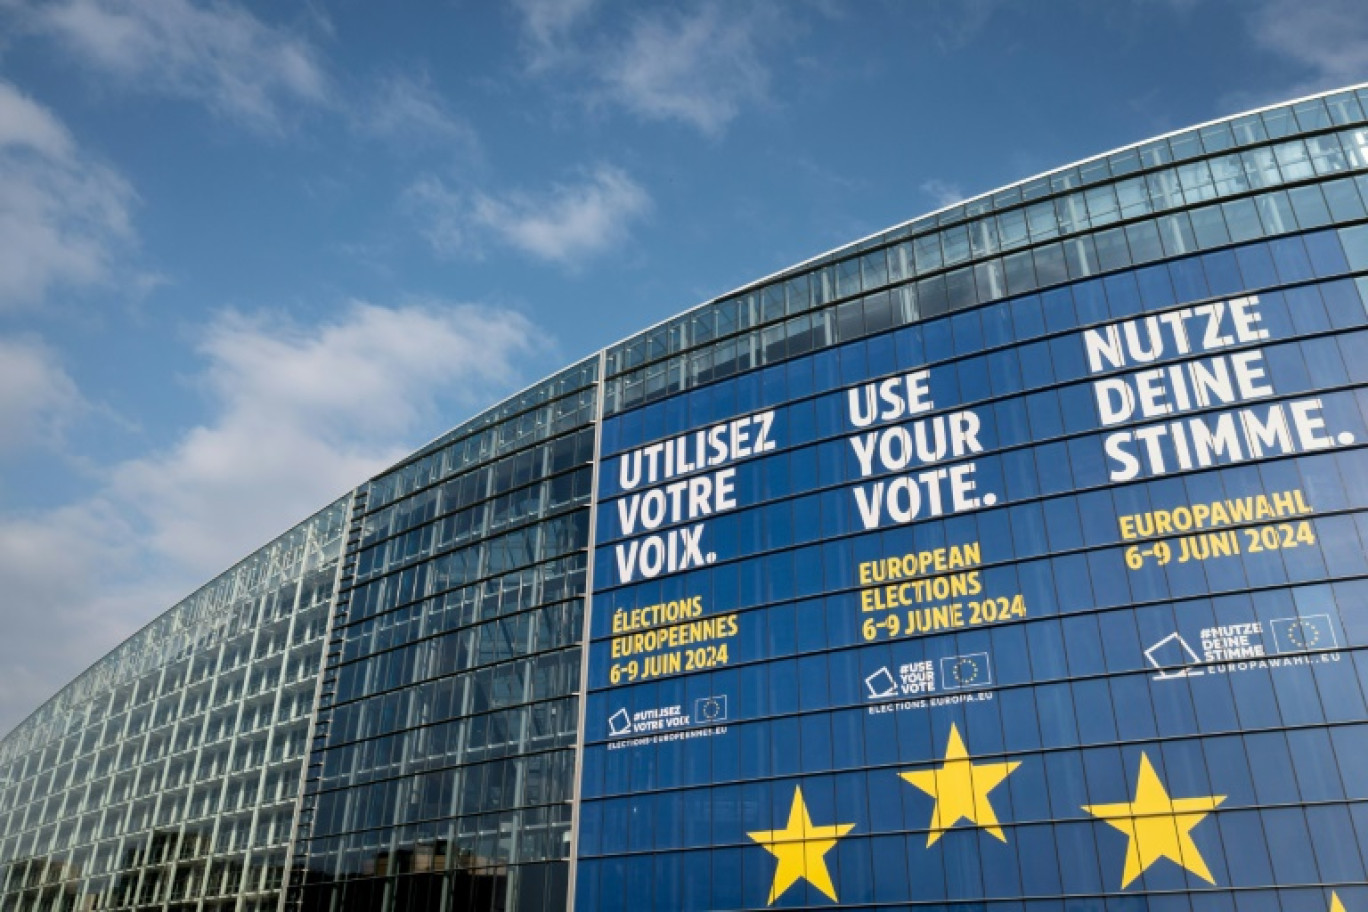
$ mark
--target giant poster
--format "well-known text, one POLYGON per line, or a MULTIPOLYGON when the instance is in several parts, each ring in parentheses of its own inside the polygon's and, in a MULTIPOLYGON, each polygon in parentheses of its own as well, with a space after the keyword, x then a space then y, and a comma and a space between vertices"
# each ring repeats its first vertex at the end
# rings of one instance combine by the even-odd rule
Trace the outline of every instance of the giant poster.
POLYGON ((1359 647, 1368 641, 1368 458, 1368 331, 1362 282, 1351 279, 1332 230, 1136 269, 924 322, 752 370, 609 419, 602 432, 581 809, 576 845, 578 908, 638 910, 1000 903, 1012 909, 1138 901, 1168 909, 1368 908, 1360 833, 1368 834, 1368 730, 1359 647))

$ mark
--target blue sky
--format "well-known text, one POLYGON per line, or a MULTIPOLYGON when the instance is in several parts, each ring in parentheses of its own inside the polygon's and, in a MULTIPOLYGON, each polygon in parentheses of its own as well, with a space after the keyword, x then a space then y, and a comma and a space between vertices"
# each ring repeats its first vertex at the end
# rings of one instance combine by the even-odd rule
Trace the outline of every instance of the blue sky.
POLYGON ((704 0, 679 4, 573 0, 246 3, 241 0, 0 0, 0 612, 0 731, 7 730, 77 672, 203 581, 395 459, 503 395, 633 331, 760 276, 954 201, 1136 140, 1267 103, 1368 78, 1368 19, 1359 0, 889 0, 704 0))

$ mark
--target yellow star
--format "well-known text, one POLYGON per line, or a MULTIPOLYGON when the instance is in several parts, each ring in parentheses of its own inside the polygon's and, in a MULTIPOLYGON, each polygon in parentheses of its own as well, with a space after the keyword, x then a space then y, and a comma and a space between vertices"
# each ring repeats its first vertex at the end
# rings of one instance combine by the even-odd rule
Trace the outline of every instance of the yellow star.
POLYGON ((1210 796, 1175 799, 1170 798, 1147 756, 1142 752, 1134 802, 1086 806, 1082 809, 1130 836, 1123 876, 1122 889, 1126 888, 1142 873, 1161 858, 1166 858, 1211 884, 1216 883, 1190 835, 1191 831, 1213 809, 1223 802, 1226 796, 1210 796))
POLYGON ((1345 912, 1345 909, 1336 892, 1332 892, 1330 908, 1330 912, 1345 912))
POLYGON ((767 904, 771 905, 798 880, 805 879, 831 900, 837 902, 837 895, 823 856, 836 845, 837 840, 854 828, 855 824, 812 825, 800 788, 796 787, 786 827, 782 830, 749 832, 748 837, 760 844, 779 860, 767 904))
POLYGON ((927 846, 933 845, 945 831, 953 827, 961 820, 968 820, 1002 841, 1007 842, 987 795, 1021 764, 1017 761, 973 764, 968 759, 968 753, 956 725, 952 723, 943 763, 939 769, 901 772, 899 776, 936 800, 927 846))

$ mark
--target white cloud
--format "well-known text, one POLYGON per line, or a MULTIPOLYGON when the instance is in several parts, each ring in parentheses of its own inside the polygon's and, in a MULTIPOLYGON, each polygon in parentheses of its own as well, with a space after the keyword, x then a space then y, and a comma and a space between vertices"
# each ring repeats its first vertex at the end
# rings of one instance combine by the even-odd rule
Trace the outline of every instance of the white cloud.
POLYGON ((781 9, 767 2, 737 3, 705 2, 687 10, 642 7, 632 10, 622 29, 597 30, 600 37, 590 42, 576 28, 594 10, 594 0, 560 3, 555 0, 519 0, 528 70, 534 74, 584 77, 581 96, 596 104, 606 103, 619 106, 645 119, 681 122, 709 136, 718 136, 746 105, 762 102, 767 97, 770 73, 762 59, 769 44, 787 34, 790 7, 781 9))
POLYGON ((36 339, 0 337, 0 455, 33 444, 56 444, 64 425, 84 404, 74 382, 63 368, 54 352, 36 339))
POLYGON ((1361 0, 1264 0, 1250 15, 1250 28, 1257 43, 1300 64, 1314 75, 1295 90, 1300 94, 1361 82, 1368 76, 1368 19, 1361 0))
POLYGON ((87 67, 121 80, 135 88, 198 101, 227 116, 258 129, 279 129, 283 102, 324 103, 329 97, 328 81, 314 48, 307 40, 261 22, 243 7, 229 3, 198 4, 187 0, 66 0, 28 6, 25 19, 30 28, 54 37, 69 47, 87 67))
POLYGON ((515 5, 523 18, 525 51, 527 55, 529 69, 534 72, 542 71, 562 62, 568 56, 576 53, 568 42, 575 26, 584 20, 597 4, 599 0, 515 0, 515 5))
MULTIPOLYGON (((76 63, 119 84, 123 89, 190 100, 249 128, 270 134, 282 131, 300 109, 321 109, 338 116, 359 135, 386 141, 401 149, 437 144, 456 145, 473 154, 477 146, 475 130, 457 114, 424 74, 397 72, 336 82, 329 76, 322 52, 304 35, 266 23, 232 0, 59 0, 53 4, 29 0, 0 0, 0 9, 10 8, 20 29, 55 40, 71 53, 76 63)), ((307 17, 316 31, 331 34, 332 24, 316 10, 294 11, 307 17)))
POLYGON ((6 730, 104 652, 198 585, 503 392, 529 373, 523 366, 544 353, 536 328, 518 314, 476 306, 427 302, 392 308, 353 302, 320 326, 307 327, 270 315, 227 314, 207 329, 200 348, 206 364, 200 377, 213 417, 186 431, 172 447, 108 468, 99 490, 86 500, 40 514, 0 515, 0 591, 5 592, 6 634, 0 641, 0 667, 6 668, 6 686, 0 689, 0 733, 6 730))
POLYGON ((480 253, 483 238, 490 237, 544 260, 570 265, 625 241, 629 225, 647 215, 652 204, 649 193, 620 169, 602 164, 580 182, 555 184, 548 192, 538 195, 518 191, 499 196, 482 193, 467 194, 449 189, 435 177, 418 181, 408 192, 409 199, 427 223, 426 236, 440 253, 480 253))
MULTIPOLYGON (((4 586, 6 636, 0 639, 0 663, 4 668, 4 686, 0 688, 0 736, 7 732, 82 670, 172 602, 177 589, 145 585, 113 595, 110 582, 124 580, 121 570, 132 559, 131 537, 120 516, 104 502, 61 508, 45 514, 0 517, 0 584, 4 586)), ((181 580, 170 580, 171 585, 186 584, 181 580)))
POLYGON ((134 240, 129 213, 135 197, 129 185, 113 170, 79 150, 65 126, 48 110, 10 84, 0 81, 0 309, 39 302, 53 285, 88 286, 107 282, 115 270, 115 255, 134 240))
POLYGON ((59 159, 70 157, 73 143, 67 130, 51 112, 23 94, 16 87, 0 81, 0 149, 27 149, 48 158, 59 159))
POLYGON ((121 512, 102 499, 38 513, 0 517, 0 580, 5 586, 7 635, 0 643, 0 663, 21 680, 33 682, 26 706, 8 685, 0 690, 0 733, 7 728, 5 715, 26 714, 91 663, 186 592, 187 580, 176 578, 130 586, 127 569, 136 561, 135 537, 121 512))
POLYGON ((924 22, 929 26, 940 50, 946 54, 961 51, 978 38, 1000 5, 1002 0, 954 0, 950 3, 943 0, 934 0, 921 6, 924 22))
POLYGON ((649 118, 685 122, 710 135, 719 134, 738 114, 743 104, 763 99, 768 88, 769 71, 760 63, 756 35, 762 20, 752 15, 738 15, 731 5, 707 4, 690 14, 664 12, 636 19, 622 56, 610 61, 602 74, 609 94, 629 109, 649 118))
POLYGON ((360 134, 391 143, 401 149, 438 144, 448 150, 454 146, 473 156, 478 146, 476 133, 469 123, 452 111, 445 99, 436 91, 425 77, 396 74, 376 79, 371 89, 352 110, 352 125, 360 134))
POLYGON ((934 207, 938 209, 952 205, 965 199, 965 195, 961 187, 957 184, 937 179, 930 179, 922 183, 919 188, 924 193, 931 198, 934 207))
POLYGON ((525 319, 515 314, 469 306, 417 305, 391 309, 355 302, 336 320, 311 330, 271 317, 227 315, 210 330, 201 348, 209 363, 202 380, 218 411, 213 422, 192 429, 170 451, 121 465, 113 474, 112 492, 118 501, 133 505, 148 522, 152 547, 206 573, 219 569, 404 454, 413 432, 426 426, 433 434, 455 421, 440 419, 442 405, 462 411, 486 400, 520 374, 519 362, 533 351, 536 334, 525 319))

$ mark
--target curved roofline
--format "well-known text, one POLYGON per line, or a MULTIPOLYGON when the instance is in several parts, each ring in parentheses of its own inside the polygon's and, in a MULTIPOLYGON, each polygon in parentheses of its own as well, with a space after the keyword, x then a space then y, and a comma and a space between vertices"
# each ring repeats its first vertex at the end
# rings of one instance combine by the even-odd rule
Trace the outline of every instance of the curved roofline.
POLYGON ((394 464, 370 476, 364 483, 371 483, 429 454, 431 449, 452 432, 522 394, 538 387, 570 368, 594 358, 599 358, 616 346, 666 325, 684 315, 800 271, 837 254, 855 248, 917 222, 1051 175, 1154 142, 1235 119, 1332 95, 1368 88, 1368 82, 1361 82, 1233 113, 1145 138, 1032 175, 918 215, 813 256, 690 306, 572 360, 548 374, 518 389, 437 435, 394 464))
POLYGON ((1154 142, 1235 119, 1332 95, 1368 88, 1368 82, 1360 82, 1227 115, 1146 138, 1026 177, 924 213, 808 258, 708 299, 621 338, 603 347, 604 352, 622 343, 667 324, 678 317, 700 308, 763 285, 811 266, 822 260, 866 243, 923 219, 928 218, 1051 175, 1154 142))

